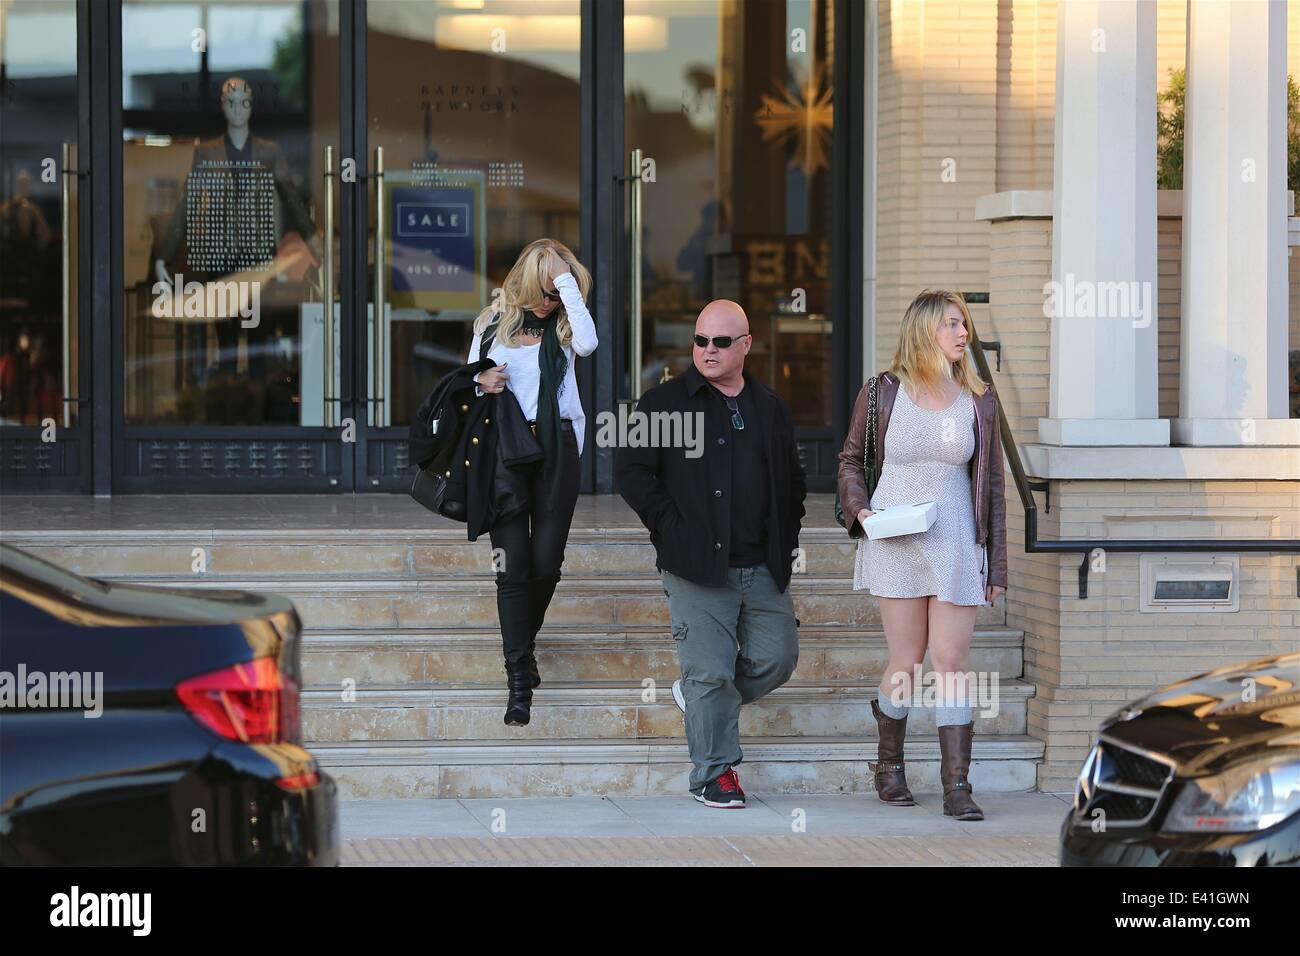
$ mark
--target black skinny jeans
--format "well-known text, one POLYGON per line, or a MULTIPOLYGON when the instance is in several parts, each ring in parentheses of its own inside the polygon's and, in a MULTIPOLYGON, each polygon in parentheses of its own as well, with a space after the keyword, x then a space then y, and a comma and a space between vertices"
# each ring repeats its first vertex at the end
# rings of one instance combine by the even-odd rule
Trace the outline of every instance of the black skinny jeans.
POLYGON ((564 553, 580 486, 579 455, 576 437, 571 421, 564 419, 561 460, 549 482, 543 479, 541 462, 529 479, 529 507, 510 520, 489 530, 492 547, 503 552, 504 569, 496 573, 497 605, 506 663, 517 663, 525 659, 532 648, 561 575, 564 553), (557 485, 554 509, 548 509, 547 501, 552 485, 557 485))

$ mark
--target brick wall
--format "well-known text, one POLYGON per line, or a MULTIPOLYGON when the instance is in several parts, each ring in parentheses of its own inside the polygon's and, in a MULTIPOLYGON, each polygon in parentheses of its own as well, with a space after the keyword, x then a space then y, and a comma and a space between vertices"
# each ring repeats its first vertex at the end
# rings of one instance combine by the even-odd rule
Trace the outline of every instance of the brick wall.
POLYGON ((1186 62, 1186 0, 1157 0, 1156 48, 1156 79, 1158 92, 1167 89, 1170 69, 1182 69, 1186 62))
POLYGON ((975 201, 996 188, 998 5, 985 0, 886 0, 880 3, 879 52, 877 192, 877 368, 887 364, 896 347, 901 314, 916 293, 927 286, 981 292, 988 284, 988 225, 973 218, 975 201), (951 160, 952 181, 944 181, 945 160, 951 160))
POLYGON ((1181 277, 1181 216, 1157 219, 1157 298, 1158 308, 1157 329, 1158 415, 1164 419, 1178 416, 1180 369, 1181 277))
POLYGON ((1050 189, 1053 176, 1056 21, 1057 4, 1052 0, 998 0, 997 189, 1001 191, 1016 189, 1050 189))
MULTIPOLYGON (((1088 599, 1077 598, 1077 557, 1058 557, 1057 625, 1026 639, 1026 676, 1038 689, 1030 703, 1029 730, 1048 745, 1038 778, 1041 790, 1069 789, 1098 722, 1125 702, 1159 686, 1226 664, 1295 650, 1300 608, 1296 593, 1297 556, 1241 555, 1239 612, 1144 614, 1139 611, 1140 554, 1107 554, 1104 573, 1090 573, 1088 599)), ((1300 537, 1300 482, 1150 481, 1052 481, 1053 519, 1052 536, 1134 538, 1300 537)), ((1040 595, 1032 591, 1021 600, 1036 605, 1040 595)))
MULTIPOLYGON (((980 328, 982 336, 1002 342, 1002 368, 992 368, 1005 414, 1018 444, 1037 440, 1037 418, 1048 416, 1050 325, 1043 313, 1043 286, 1050 278, 1051 254, 1051 219, 998 219, 990 224, 990 301, 988 321, 980 328)), ((1009 589, 1006 598, 1008 625, 1024 631, 1025 678, 1041 688, 1029 702, 1028 725, 1030 734, 1046 741, 1057 713, 1053 699, 1040 690, 1060 683, 1060 559, 1050 555, 1028 554, 1023 550, 1025 529, 1024 513, 1009 471, 1006 480, 1009 589)), ((1059 537, 1056 521, 1059 511, 1045 512, 1042 495, 1037 496, 1039 537, 1059 537)))

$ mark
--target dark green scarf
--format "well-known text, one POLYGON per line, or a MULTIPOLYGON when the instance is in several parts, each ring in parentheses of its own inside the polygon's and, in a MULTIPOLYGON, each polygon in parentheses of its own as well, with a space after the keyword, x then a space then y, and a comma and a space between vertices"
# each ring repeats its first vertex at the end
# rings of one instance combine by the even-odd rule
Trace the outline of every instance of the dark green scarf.
MULTIPOLYGON (((563 385, 568 363, 558 339, 558 321, 563 312, 562 306, 542 320, 529 312, 525 313, 523 326, 532 329, 542 327, 542 339, 539 351, 539 388, 536 418, 538 438, 545 454, 543 476, 549 478, 554 474, 563 446, 563 435, 558 403, 558 394, 563 385)), ((494 338, 500 318, 495 316, 488 334, 494 338)), ((485 355, 489 349, 485 339, 480 355, 485 355)))
MULTIPOLYGON (((560 412, 558 406, 558 395, 567 371, 567 359, 559 342, 557 327, 562 310, 557 308, 544 321, 545 325, 539 352, 539 386, 537 416, 538 437, 545 453, 543 476, 548 479, 554 474, 564 447, 560 412)), ((537 321, 537 316, 530 316, 533 320, 537 321)))

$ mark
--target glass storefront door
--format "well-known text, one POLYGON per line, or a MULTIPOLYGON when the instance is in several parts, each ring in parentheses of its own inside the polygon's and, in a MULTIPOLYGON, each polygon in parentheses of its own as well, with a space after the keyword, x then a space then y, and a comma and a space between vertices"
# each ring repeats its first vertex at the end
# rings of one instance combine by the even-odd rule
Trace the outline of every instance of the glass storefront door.
POLYGON ((834 226, 833 151, 834 2, 827 0, 626 0, 624 30, 625 154, 631 186, 628 218, 629 310, 634 352, 628 365, 637 376, 624 387, 632 397, 690 367, 695 318, 706 303, 719 297, 736 301, 747 311, 753 343, 745 367, 787 401, 802 445, 826 439, 832 431, 834 387, 832 236, 834 226))
POLYGON ((352 487, 352 435, 347 434, 337 375, 347 356, 339 321, 325 322, 340 289, 333 228, 341 189, 340 16, 338 0, 264 0, 260 2, 123 0, 121 10, 122 64, 122 269, 120 438, 115 447, 115 490, 340 490, 352 487))
POLYGON ((580 254, 581 0, 420 0, 203 1, 122 0, 123 226, 122 392, 117 490, 404 490, 411 480, 405 440, 412 415, 433 383, 467 358, 474 318, 485 308, 525 244, 544 235, 559 238, 580 254))
POLYGON ((84 372, 80 272, 81 219, 79 101, 85 92, 79 83, 77 4, 71 0, 14 0, 0 4, 0 227, 0 491, 86 491, 89 468, 89 415, 83 414, 84 372))
MULTIPOLYGON (((856 83, 851 0, 31 0, 0 0, 0 245, 0 490, 137 493, 404 491, 410 479, 406 432, 421 399, 444 372, 467 360, 473 326, 525 245, 544 235, 562 240, 590 267, 600 348, 576 366, 589 424, 689 365, 694 317, 711 298, 733 298, 747 310, 755 343, 747 366, 789 402, 811 482, 830 477, 854 368, 851 290, 861 283, 846 169, 860 139, 856 100, 831 97, 856 83)), ((583 488, 613 492, 611 452, 588 441, 583 488)))
POLYGON ((446 372, 468 361, 473 321, 490 302, 524 246, 540 237, 560 239, 582 259, 579 224, 581 208, 581 17, 579 0, 487 0, 469 5, 461 0, 370 0, 366 5, 366 155, 370 177, 365 290, 364 387, 369 398, 365 483, 376 489, 409 479, 404 453, 407 427, 423 396, 446 372))

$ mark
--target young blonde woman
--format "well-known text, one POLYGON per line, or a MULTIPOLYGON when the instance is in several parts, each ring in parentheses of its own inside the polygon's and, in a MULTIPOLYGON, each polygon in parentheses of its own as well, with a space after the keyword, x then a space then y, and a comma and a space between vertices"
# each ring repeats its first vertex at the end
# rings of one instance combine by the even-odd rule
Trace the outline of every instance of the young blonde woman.
POLYGON ((963 821, 984 819, 968 781, 973 727, 971 701, 954 675, 966 675, 977 608, 1004 593, 1007 582, 1004 487, 996 398, 992 385, 981 381, 967 353, 973 323, 963 297, 953 292, 927 290, 918 295, 903 315, 900 342, 889 369, 877 377, 875 492, 868 498, 863 456, 870 402, 868 385, 858 395, 839 461, 839 494, 852 537, 864 536, 862 524, 877 508, 935 500, 938 509, 933 527, 922 533, 858 542, 854 589, 868 589, 879 601, 889 657, 872 710, 879 728, 878 761, 874 768, 877 794, 886 804, 911 805, 915 802, 905 779, 904 744, 913 673, 928 651, 943 693, 935 716, 940 745, 944 813, 963 821))
POLYGON ((573 356, 590 356, 598 344, 594 322, 584 302, 590 288, 590 274, 564 244, 552 239, 539 239, 526 246, 504 281, 500 297, 477 317, 468 362, 478 361, 481 347, 490 339, 490 347, 482 355, 497 363, 474 377, 482 394, 511 390, 545 451, 545 459, 529 477, 529 508, 490 530, 492 548, 502 555, 503 563, 496 575, 497 602, 509 696, 504 721, 508 726, 529 724, 533 688, 541 683, 535 652, 535 640, 559 580, 567 539, 580 485, 579 463, 585 435, 585 416, 578 393, 573 356))

